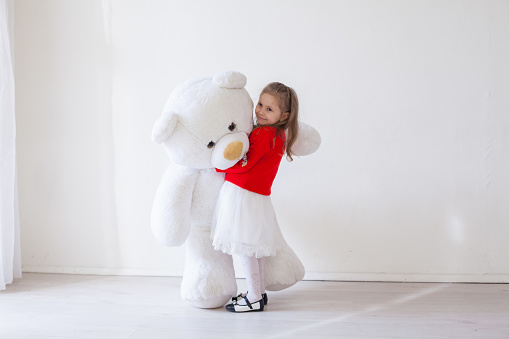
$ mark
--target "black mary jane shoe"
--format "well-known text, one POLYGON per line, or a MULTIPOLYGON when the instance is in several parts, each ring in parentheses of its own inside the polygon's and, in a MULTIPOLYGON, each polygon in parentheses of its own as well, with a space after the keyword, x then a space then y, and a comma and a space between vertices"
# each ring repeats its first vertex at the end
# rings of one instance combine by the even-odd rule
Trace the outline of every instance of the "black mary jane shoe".
MULTIPOLYGON (((231 297, 233 298, 231 300, 233 304, 239 300, 243 299, 247 294, 240 293, 240 294, 235 297, 231 297)), ((268 303, 268 298, 266 293, 264 293, 263 292, 262 297, 265 307, 268 303)))
POLYGON ((250 312, 256 312, 263 311, 264 309, 264 304, 263 299, 261 299, 257 301, 252 303, 248 300, 246 296, 243 297, 247 305, 239 305, 236 300, 231 304, 227 304, 225 307, 228 311, 237 313, 250 312))

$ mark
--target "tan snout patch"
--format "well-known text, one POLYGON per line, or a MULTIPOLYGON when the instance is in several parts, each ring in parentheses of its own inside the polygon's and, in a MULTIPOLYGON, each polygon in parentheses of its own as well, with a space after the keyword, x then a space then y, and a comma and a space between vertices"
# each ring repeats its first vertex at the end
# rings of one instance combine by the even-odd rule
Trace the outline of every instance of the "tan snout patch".
POLYGON ((230 160, 235 160, 240 159, 243 148, 243 144, 241 141, 237 140, 232 142, 227 145, 223 152, 223 155, 225 159, 230 160))

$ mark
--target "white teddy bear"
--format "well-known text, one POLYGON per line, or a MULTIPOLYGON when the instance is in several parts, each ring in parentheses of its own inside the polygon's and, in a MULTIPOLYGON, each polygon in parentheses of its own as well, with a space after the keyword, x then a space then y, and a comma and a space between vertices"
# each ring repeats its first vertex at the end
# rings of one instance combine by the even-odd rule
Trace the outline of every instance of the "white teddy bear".
MULTIPOLYGON (((217 199, 224 180, 224 173, 218 173, 214 168, 229 168, 242 158, 249 148, 248 136, 253 126, 253 102, 244 87, 247 81, 243 74, 236 72, 223 72, 207 78, 192 79, 180 85, 173 91, 153 129, 152 137, 155 142, 163 144, 172 161, 163 176, 155 196, 151 217, 152 232, 157 240, 167 246, 179 246, 186 242, 186 262, 181 289, 182 298, 201 308, 215 308, 224 306, 231 297, 237 294, 237 288, 232 257, 219 251, 214 250, 210 238, 211 223, 217 199)), ((291 286, 304 277, 304 267, 290 247, 285 242, 285 247, 274 256, 265 258, 265 281, 267 290, 280 290, 291 286)), ((301 124, 299 138, 293 147, 295 155, 307 155, 319 148, 320 138, 318 132, 308 125, 301 124)))

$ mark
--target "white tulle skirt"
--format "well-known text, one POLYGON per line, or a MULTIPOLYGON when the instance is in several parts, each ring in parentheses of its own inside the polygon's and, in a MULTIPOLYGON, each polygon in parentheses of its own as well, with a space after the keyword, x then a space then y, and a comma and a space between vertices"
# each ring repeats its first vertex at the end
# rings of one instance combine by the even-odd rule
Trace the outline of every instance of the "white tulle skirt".
POLYGON ((272 204, 270 196, 261 195, 241 188, 227 181, 222 186, 213 219, 211 236, 215 250, 220 250, 230 255, 234 254, 252 256, 259 258, 267 256, 274 256, 278 250, 282 248, 282 236, 272 204))

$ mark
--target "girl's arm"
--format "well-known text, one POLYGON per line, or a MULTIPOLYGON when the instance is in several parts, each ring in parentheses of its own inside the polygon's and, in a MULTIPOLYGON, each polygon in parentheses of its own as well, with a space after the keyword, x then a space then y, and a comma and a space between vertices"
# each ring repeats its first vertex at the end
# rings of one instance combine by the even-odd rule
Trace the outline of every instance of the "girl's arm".
POLYGON ((241 173, 248 172, 262 157, 270 148, 270 137, 268 133, 261 128, 261 129, 252 133, 258 133, 251 138, 250 139, 250 146, 248 152, 246 153, 247 163, 242 159, 233 166, 227 169, 223 170, 216 169, 217 172, 232 173, 241 173))

